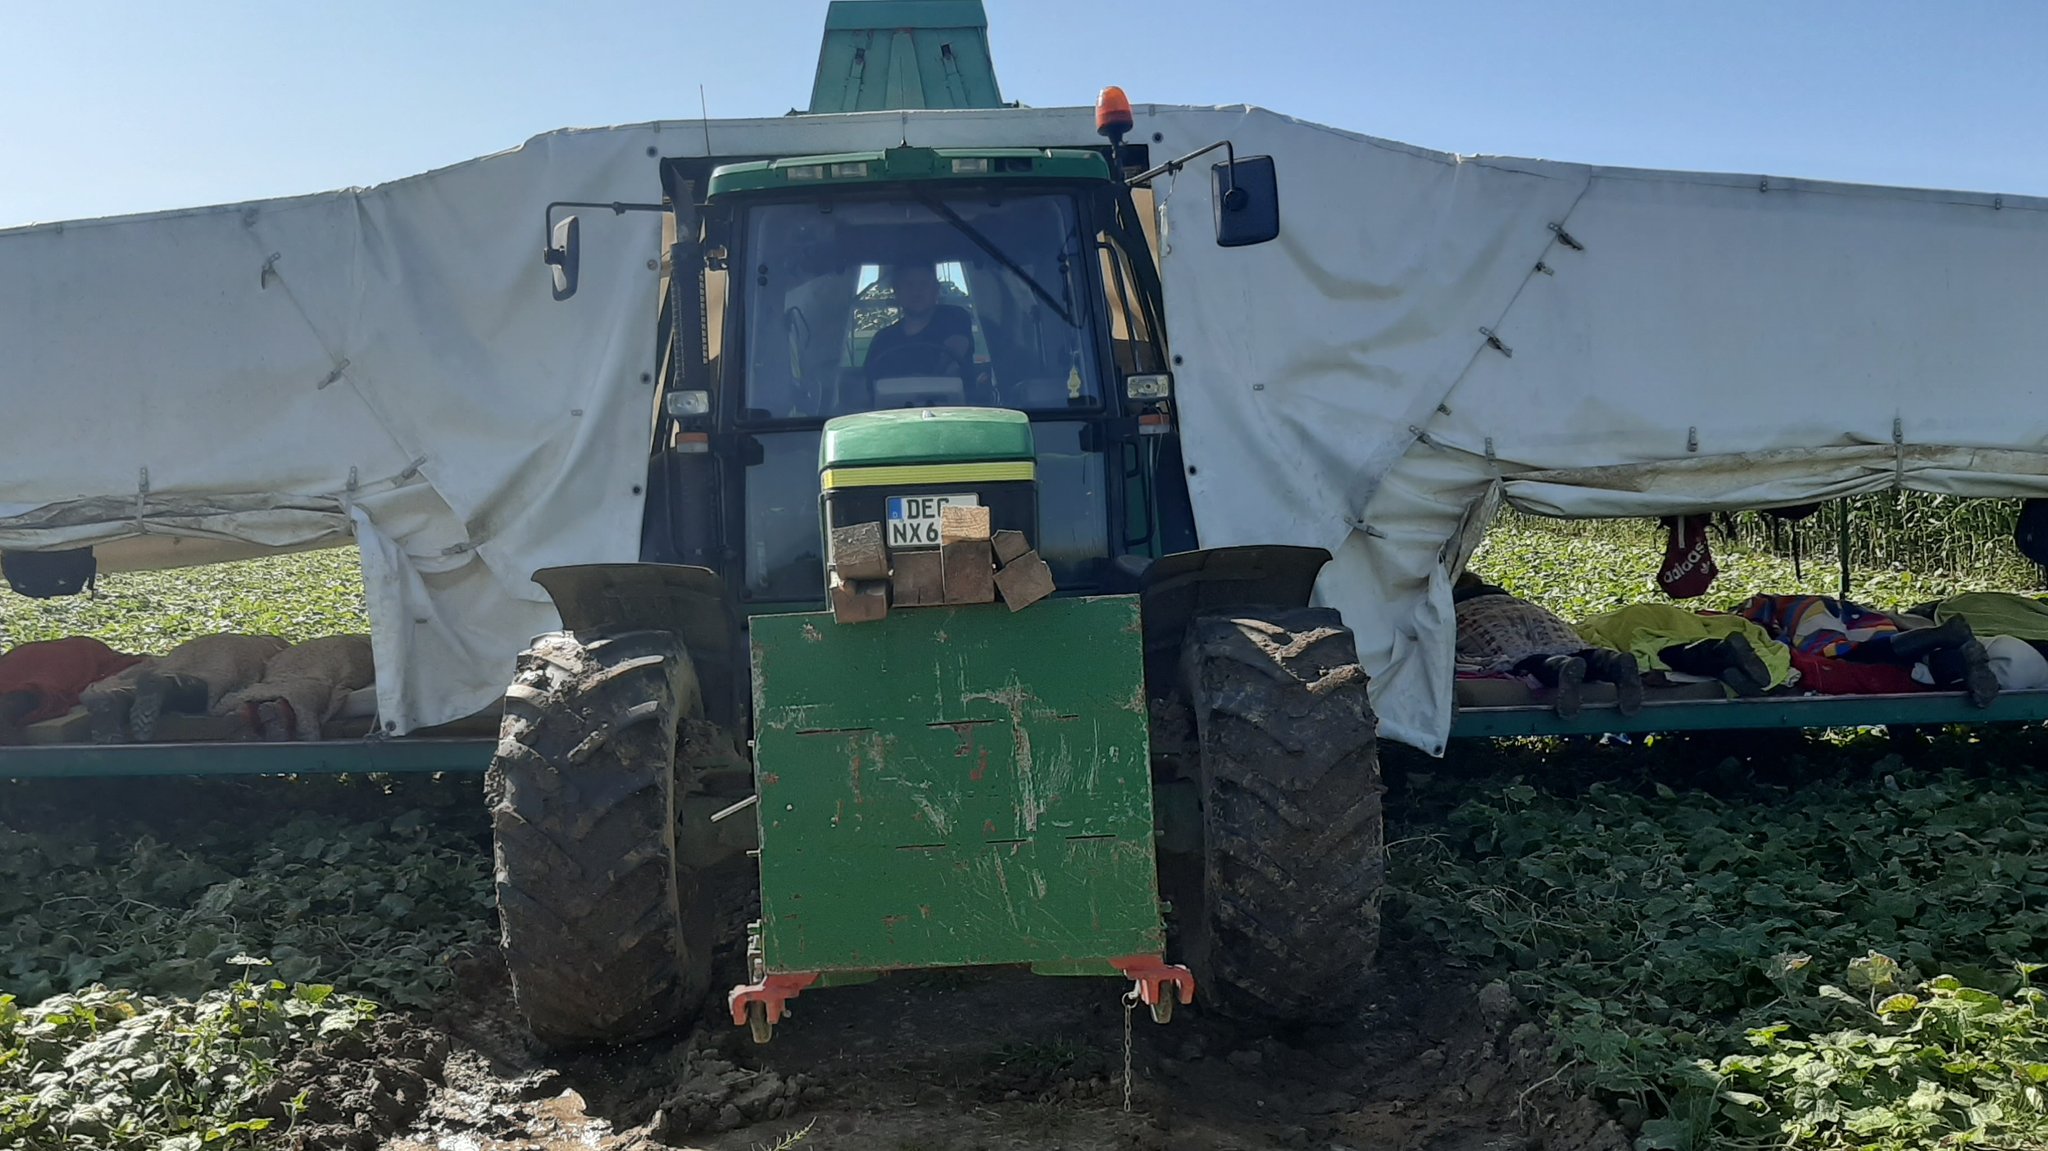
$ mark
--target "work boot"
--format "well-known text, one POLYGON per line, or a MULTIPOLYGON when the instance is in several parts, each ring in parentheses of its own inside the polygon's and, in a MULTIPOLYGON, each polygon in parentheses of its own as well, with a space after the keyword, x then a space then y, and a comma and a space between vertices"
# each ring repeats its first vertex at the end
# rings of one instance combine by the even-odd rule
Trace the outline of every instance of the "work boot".
POLYGON ((1950 619, 1936 627, 1909 629, 1893 634, 1888 645, 1890 653, 1906 665, 1919 662, 1932 652, 1945 649, 1959 648, 1976 640, 1968 621, 1958 617, 1950 619))
POLYGON ((1559 718, 1572 719, 1580 713, 1582 700, 1581 691, 1587 672, 1586 661, 1576 656, 1554 656, 1544 660, 1545 672, 1540 678, 1550 683, 1556 693, 1554 708, 1559 718))
POLYGON ((1996 698, 2001 688, 1990 664, 1988 653, 1983 644, 1974 638, 1956 647, 1942 648, 1929 653, 1924 662, 1935 685, 1950 688, 1961 687, 1974 707, 1987 708, 1996 698))
POLYGON ((1659 654, 1661 661, 1677 672, 1719 680, 1743 696, 1762 695, 1769 689, 1772 679, 1769 669, 1762 661, 1745 636, 1737 634, 1721 639, 1699 641, 1689 644, 1665 648, 1659 654))
POLYGON ((1987 650, 1981 641, 1973 638, 1962 646, 1961 650, 1966 666, 1964 683, 1972 706, 1979 708, 1988 708, 1996 699, 2000 690, 2000 685, 1991 666, 1987 650))
POLYGON ((190 715, 206 713, 209 693, 206 683, 196 677, 177 673, 165 674, 147 673, 138 678, 128 718, 128 736, 135 743, 149 742, 154 739, 159 718, 166 712, 190 715))
POLYGON ((97 744, 129 743, 128 717, 133 698, 132 690, 91 693, 84 698, 88 714, 88 729, 90 742, 97 744))
POLYGON ((1587 667, 1587 679, 1615 684, 1617 695, 1617 711, 1623 716, 1633 716, 1640 711, 1644 698, 1644 685, 1639 663, 1632 653, 1590 648, 1582 657, 1587 667))
POLYGON ((1761 694, 1769 689, 1772 678, 1770 671, 1745 636, 1737 634, 1720 641, 1726 652, 1729 666, 1757 685, 1757 693, 1761 694))

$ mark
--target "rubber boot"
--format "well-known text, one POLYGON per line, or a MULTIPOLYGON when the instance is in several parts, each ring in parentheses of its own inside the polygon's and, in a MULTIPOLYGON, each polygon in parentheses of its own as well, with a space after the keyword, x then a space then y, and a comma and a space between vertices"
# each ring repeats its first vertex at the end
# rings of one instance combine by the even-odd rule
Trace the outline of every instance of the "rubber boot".
POLYGON ((1603 649, 1590 649, 1580 657, 1586 662, 1588 679, 1615 684, 1617 694, 1617 711, 1623 716, 1632 716, 1640 712, 1644 697, 1644 687, 1639 663, 1633 654, 1603 649))
POLYGON ((1582 686, 1587 674, 1587 662, 1576 656, 1553 656, 1544 661, 1549 674, 1540 677, 1547 682, 1554 680, 1555 699, 1554 708, 1559 718, 1572 719, 1580 713, 1582 701, 1582 686))
POLYGON ((1893 634, 1886 645, 1889 651, 1901 664, 1908 665, 1919 662, 1929 654, 1938 650, 1961 647, 1976 640, 1968 621, 1958 617, 1949 620, 1936 627, 1911 629, 1893 634))

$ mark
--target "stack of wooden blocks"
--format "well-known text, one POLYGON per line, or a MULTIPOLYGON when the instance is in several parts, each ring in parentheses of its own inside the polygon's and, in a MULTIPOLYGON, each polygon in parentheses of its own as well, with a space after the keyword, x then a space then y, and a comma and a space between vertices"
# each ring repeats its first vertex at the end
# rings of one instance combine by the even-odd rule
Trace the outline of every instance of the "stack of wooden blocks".
POLYGON ((1013 612, 1049 597, 1055 589, 1049 567, 1018 530, 992 531, 988 507, 949 504, 940 509, 940 548, 888 552, 882 523, 865 523, 831 529, 830 603, 837 623, 859 623, 884 618, 891 606, 900 608, 992 603, 999 595, 1013 612))

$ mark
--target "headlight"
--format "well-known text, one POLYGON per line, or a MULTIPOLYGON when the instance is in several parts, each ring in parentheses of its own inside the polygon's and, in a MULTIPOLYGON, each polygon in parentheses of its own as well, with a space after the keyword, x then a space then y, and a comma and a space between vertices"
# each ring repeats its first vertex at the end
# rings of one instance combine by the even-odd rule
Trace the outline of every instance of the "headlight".
POLYGON ((672 391, 666 394, 665 405, 668 415, 677 418, 684 418, 707 415, 710 409, 710 400, 708 391, 695 390, 693 391, 672 391))
POLYGON ((1172 378, 1169 373, 1132 375, 1125 377, 1126 397, 1133 400, 1161 400, 1169 398, 1172 393, 1172 378))

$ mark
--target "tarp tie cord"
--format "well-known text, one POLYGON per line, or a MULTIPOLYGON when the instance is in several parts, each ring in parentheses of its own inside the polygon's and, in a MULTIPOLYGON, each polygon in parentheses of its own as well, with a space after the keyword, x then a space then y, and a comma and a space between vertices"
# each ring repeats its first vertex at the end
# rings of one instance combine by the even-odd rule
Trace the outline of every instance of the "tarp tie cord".
POLYGON ((136 527, 139 532, 146 532, 146 521, 145 516, 146 502, 150 487, 149 469, 145 466, 139 468, 138 487, 135 508, 136 527))
POLYGON ((282 254, 278 252, 271 252, 264 261, 259 274, 259 290, 267 290, 272 281, 278 277, 274 267, 282 254))
POLYGON ((346 370, 350 365, 350 361, 346 358, 341 358, 336 363, 334 367, 316 386, 316 390, 325 389, 342 378, 346 370))
POLYGON ((1562 223, 1552 222, 1547 225, 1550 231, 1556 234, 1560 242, 1574 251, 1586 251, 1585 247, 1563 228, 1562 223))
POLYGON ((348 520, 351 536, 355 533, 355 524, 353 516, 353 507, 359 484, 358 468, 352 465, 349 470, 348 479, 342 495, 343 516, 348 520))
POLYGON ((1904 463, 1903 452, 1904 441, 1902 417, 1894 416, 1892 435, 1895 461, 1894 490, 1903 490, 1904 463))
POLYGON ((1411 424, 1408 429, 1416 441, 1433 448, 1438 447, 1438 443, 1424 429, 1411 424))
POLYGON ((1511 358, 1513 354, 1512 349, 1499 338, 1491 328, 1481 327, 1479 331, 1485 339, 1487 345, 1500 352, 1505 356, 1511 358))
POLYGON ((1484 438, 1484 457, 1489 471, 1498 479, 1498 462, 1495 449, 1495 443, 1493 437, 1484 438))
POLYGON ((1386 533, 1360 519, 1352 516, 1346 516, 1344 522, 1354 530, 1374 539, 1387 539, 1386 533))
POLYGON ((1534 271, 1545 275, 1554 276, 1556 272, 1546 263, 1539 260, 1534 267, 1534 271))
POLYGON ((1686 449, 1689 453, 1697 453, 1699 449, 1699 439, 1697 426, 1688 426, 1686 449))

